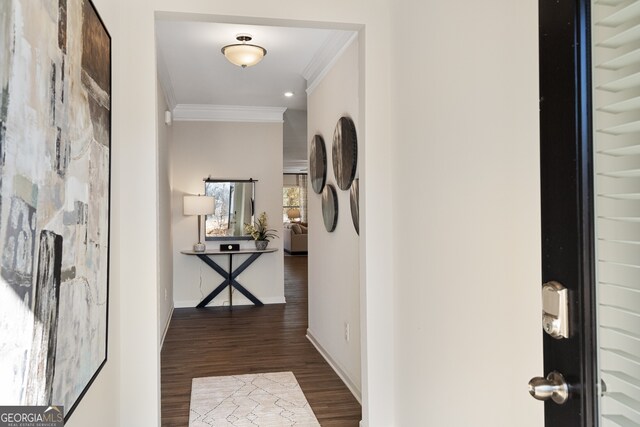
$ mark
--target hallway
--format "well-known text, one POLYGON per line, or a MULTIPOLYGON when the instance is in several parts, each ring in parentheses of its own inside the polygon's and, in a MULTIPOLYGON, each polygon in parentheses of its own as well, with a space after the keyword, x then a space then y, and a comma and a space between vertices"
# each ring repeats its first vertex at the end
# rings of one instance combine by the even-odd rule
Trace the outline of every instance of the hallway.
POLYGON ((285 256, 284 261, 285 275, 285 293, 287 304, 269 305, 262 307, 236 307, 231 313, 227 308, 189 309, 176 309, 173 314, 171 324, 164 342, 161 355, 162 393, 162 426, 188 426, 191 378, 200 377, 268 372, 292 371, 296 377, 319 422, 324 426, 349 427, 358 425, 361 418, 361 407, 348 389, 305 336, 307 327, 307 257, 285 256))

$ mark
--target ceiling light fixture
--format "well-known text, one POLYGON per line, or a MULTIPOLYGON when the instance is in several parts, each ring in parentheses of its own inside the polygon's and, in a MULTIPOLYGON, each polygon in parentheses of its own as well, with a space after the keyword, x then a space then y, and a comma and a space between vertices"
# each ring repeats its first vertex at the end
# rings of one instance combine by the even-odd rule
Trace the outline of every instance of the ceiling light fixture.
POLYGON ((260 62, 267 53, 266 49, 259 46, 245 43, 252 40, 252 36, 249 34, 237 34, 236 39, 242 43, 224 46, 221 50, 228 61, 235 65, 245 68, 249 66, 252 66, 260 62))
POLYGON ((286 92, 284 94, 285 97, 293 97, 294 95, 294 93, 290 91, 286 92))

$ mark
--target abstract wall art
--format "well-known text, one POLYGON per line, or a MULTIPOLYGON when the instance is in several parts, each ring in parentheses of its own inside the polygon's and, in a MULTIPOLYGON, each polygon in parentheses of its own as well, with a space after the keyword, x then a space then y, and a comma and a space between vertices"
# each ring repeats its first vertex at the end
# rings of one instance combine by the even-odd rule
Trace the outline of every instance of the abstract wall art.
POLYGON ((111 123, 111 38, 90 0, 1 0, 0 5, 0 385, 0 405, 64 405, 67 420, 106 361, 107 347, 111 123))

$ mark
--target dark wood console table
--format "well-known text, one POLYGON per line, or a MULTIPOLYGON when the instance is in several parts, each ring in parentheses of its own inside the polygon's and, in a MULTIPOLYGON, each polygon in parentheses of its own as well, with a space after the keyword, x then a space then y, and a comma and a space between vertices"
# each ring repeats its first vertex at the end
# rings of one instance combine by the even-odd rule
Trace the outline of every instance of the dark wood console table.
POLYGON ((233 305, 232 298, 232 288, 235 288, 257 306, 263 306, 264 304, 235 279, 254 262, 261 254, 276 252, 278 248, 270 248, 263 250, 252 249, 235 251, 222 251, 215 249, 209 249, 203 252, 196 252, 192 250, 182 250, 181 253, 188 255, 195 255, 224 278, 224 281, 219 285, 195 307, 202 308, 206 307, 209 302, 219 294, 228 286, 229 288, 229 306, 231 310, 233 305), (222 255, 228 255, 228 270, 225 270, 210 257, 222 255), (233 259, 234 255, 242 255, 250 254, 250 257, 234 270, 233 267, 233 259))

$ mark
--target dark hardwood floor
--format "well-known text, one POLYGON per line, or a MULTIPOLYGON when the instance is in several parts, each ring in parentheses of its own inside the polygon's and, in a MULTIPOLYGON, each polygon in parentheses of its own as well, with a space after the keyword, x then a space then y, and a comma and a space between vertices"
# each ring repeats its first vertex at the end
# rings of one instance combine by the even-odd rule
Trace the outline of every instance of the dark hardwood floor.
POLYGON ((191 378, 200 377, 268 372, 293 371, 321 426, 358 426, 361 416, 361 407, 348 389, 306 338, 307 320, 307 257, 287 256, 285 260, 285 293, 287 304, 269 305, 262 307, 235 307, 233 312, 221 307, 201 309, 175 309, 161 352, 162 398, 162 426, 188 426, 191 378))

